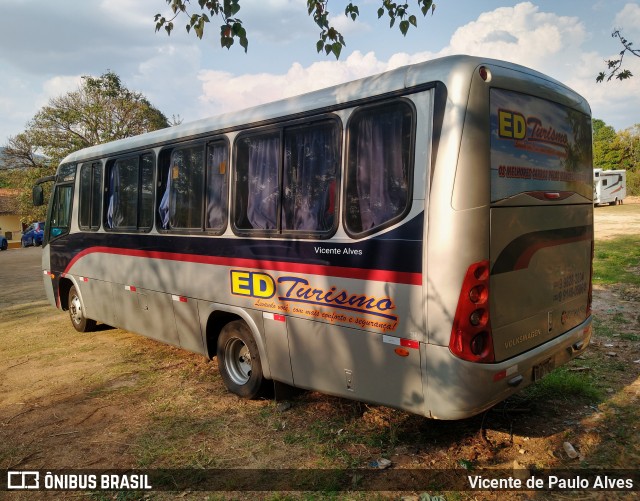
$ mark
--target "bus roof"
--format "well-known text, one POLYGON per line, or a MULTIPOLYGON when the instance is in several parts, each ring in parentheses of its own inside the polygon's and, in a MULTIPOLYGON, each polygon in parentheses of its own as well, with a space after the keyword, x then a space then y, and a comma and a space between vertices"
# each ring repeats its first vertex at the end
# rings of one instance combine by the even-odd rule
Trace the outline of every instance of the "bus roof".
POLYGON ((543 74, 516 64, 498 60, 461 55, 455 55, 436 59, 412 65, 405 66, 379 74, 319 90, 257 106, 159 130, 82 149, 70 154, 62 160, 62 164, 118 155, 131 151, 151 148, 162 144, 192 139, 232 130, 241 127, 253 127, 278 119, 291 119, 310 111, 335 108, 375 96, 397 92, 401 90, 435 82, 445 83, 451 98, 451 90, 469 84, 471 74, 481 64, 500 66, 543 79, 563 93, 570 92, 577 101, 575 105, 589 109, 586 100, 561 83, 543 74))

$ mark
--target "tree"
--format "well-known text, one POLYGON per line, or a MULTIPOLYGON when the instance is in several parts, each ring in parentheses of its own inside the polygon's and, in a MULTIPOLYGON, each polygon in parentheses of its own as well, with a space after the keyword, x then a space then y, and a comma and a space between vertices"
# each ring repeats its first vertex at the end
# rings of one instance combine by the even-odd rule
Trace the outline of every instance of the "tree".
POLYGON ((607 170, 614 169, 627 169, 627 191, 629 195, 640 195, 640 123, 634 126, 618 132, 602 120, 593 119, 593 163, 595 167, 607 170))
POLYGON ((623 36, 620 30, 615 30, 612 34, 612 38, 618 38, 624 49, 619 54, 619 59, 611 59, 606 61, 607 67, 608 67, 606 72, 600 72, 596 78, 597 83, 601 83, 606 78, 608 82, 614 77, 621 81, 632 77, 633 75, 631 71, 622 67, 624 58, 627 53, 635 56, 640 57, 640 50, 634 49, 632 47, 633 42, 631 42, 623 36))
MULTIPOLYGON (((187 9, 187 5, 192 5, 189 0, 165 0, 172 10, 173 16, 168 19, 161 14, 156 14, 154 18, 156 25, 156 32, 163 29, 170 35, 174 28, 174 21, 178 16, 183 15, 188 17, 187 32, 193 31, 197 37, 201 39, 204 32, 205 24, 211 22, 211 18, 219 17, 222 22, 220 29, 220 45, 229 49, 237 40, 247 53, 248 45, 247 33, 240 19, 236 17, 240 9, 239 0, 198 0, 198 5, 202 13, 190 14, 187 9)), ((328 9, 328 0, 307 0, 307 9, 309 14, 320 29, 320 34, 316 46, 318 52, 324 51, 327 55, 332 54, 338 59, 342 49, 346 44, 343 36, 329 21, 330 13, 328 9)), ((378 19, 386 15, 390 18, 390 28, 398 21, 398 28, 404 36, 412 26, 417 27, 417 17, 411 13, 408 3, 397 4, 389 0, 381 0, 381 6, 377 9, 378 19)), ((423 17, 429 12, 433 13, 436 6, 432 0, 416 0, 423 17)), ((358 6, 353 3, 349 3, 343 13, 354 22, 360 14, 358 6)))
POLYGON ((621 158, 621 154, 617 138, 617 134, 614 128, 608 125, 602 120, 598 119, 593 119, 593 163, 595 167, 606 169, 617 169, 621 158))
POLYGON ((99 77, 83 76, 79 89, 51 99, 28 123, 25 131, 8 139, 4 152, 2 166, 5 182, 22 191, 20 198, 20 210, 26 220, 43 219, 42 208, 35 208, 31 205, 30 190, 36 178, 54 174, 61 160, 69 154, 80 149, 166 127, 170 125, 164 114, 150 104, 142 94, 125 88, 117 74, 108 71, 99 77))

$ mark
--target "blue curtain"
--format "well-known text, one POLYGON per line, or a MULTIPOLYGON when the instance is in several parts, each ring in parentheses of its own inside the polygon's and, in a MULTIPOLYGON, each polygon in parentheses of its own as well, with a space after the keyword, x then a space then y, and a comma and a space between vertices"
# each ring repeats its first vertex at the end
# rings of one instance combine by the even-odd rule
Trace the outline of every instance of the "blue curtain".
POLYGON ((169 166, 167 177, 166 187, 164 193, 160 202, 158 210, 163 230, 169 228, 170 211, 169 212, 170 202, 171 184, 172 170, 169 166))
POLYGON ((218 144, 211 144, 208 148, 207 196, 206 225, 207 229, 221 229, 225 226, 227 217, 227 185, 226 181, 227 177, 226 173, 227 167, 228 153, 226 144, 222 143, 218 144))
POLYGON ((324 125, 288 130, 285 136, 285 146, 283 178, 282 229, 314 232, 331 230, 334 223, 336 176, 338 161, 337 141, 334 124, 322 124, 324 125))
POLYGON ((249 156, 247 170, 248 193, 247 208, 247 218, 253 229, 276 229, 279 187, 278 178, 279 135, 251 137, 247 139, 249 156))
POLYGON ((405 165, 403 147, 403 125, 404 113, 399 109, 366 114, 362 116, 357 126, 356 163, 356 179, 361 231, 365 231, 380 225, 402 213, 407 204, 408 188, 407 170, 405 165))
POLYGON ((110 170, 109 191, 109 201, 107 213, 107 228, 113 228, 118 225, 114 218, 116 214, 116 209, 119 203, 120 177, 118 171, 117 164, 114 164, 110 170))

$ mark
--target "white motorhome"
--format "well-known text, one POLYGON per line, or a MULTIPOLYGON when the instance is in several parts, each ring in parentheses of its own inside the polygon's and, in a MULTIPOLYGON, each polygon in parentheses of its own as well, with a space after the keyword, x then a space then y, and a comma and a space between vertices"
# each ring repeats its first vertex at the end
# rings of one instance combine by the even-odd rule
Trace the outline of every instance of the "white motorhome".
POLYGON ((594 205, 603 204, 615 205, 623 203, 623 200, 626 196, 626 170, 604 170, 597 167, 594 171, 594 205))

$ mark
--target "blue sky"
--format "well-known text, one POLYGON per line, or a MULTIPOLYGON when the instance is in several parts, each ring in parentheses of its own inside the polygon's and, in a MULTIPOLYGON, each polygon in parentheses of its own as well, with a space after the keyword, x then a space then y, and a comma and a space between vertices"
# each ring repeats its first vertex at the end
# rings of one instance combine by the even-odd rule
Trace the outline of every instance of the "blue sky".
POLYGON ((435 14, 419 19, 417 27, 404 38, 396 28, 390 30, 386 19, 377 20, 376 12, 381 0, 359 0, 361 16, 355 24, 343 16, 345 1, 331 0, 329 6, 348 43, 339 60, 315 53, 318 29, 306 12, 305 0, 242 0, 240 13, 249 34, 249 54, 236 47, 228 51, 219 47, 216 22, 210 25, 203 41, 185 33, 186 19, 178 19, 172 36, 154 32, 153 14, 170 12, 164 0, 58 0, 49 3, 38 0, 14 0, 3 3, 0 30, 0 143, 23 130, 28 120, 52 97, 77 88, 82 75, 99 75, 108 69, 117 72, 128 87, 141 92, 167 116, 178 115, 186 121, 246 107, 373 74, 406 64, 457 53, 492 57, 520 63, 553 76, 581 93, 590 102, 594 116, 621 130, 640 122, 640 58, 628 57, 629 67, 637 77, 622 83, 595 84, 595 75, 604 68, 604 60, 617 54, 621 46, 609 36, 614 28, 619 28, 640 47, 640 2, 617 0, 534 0, 523 2, 488 0, 437 0, 435 14))

